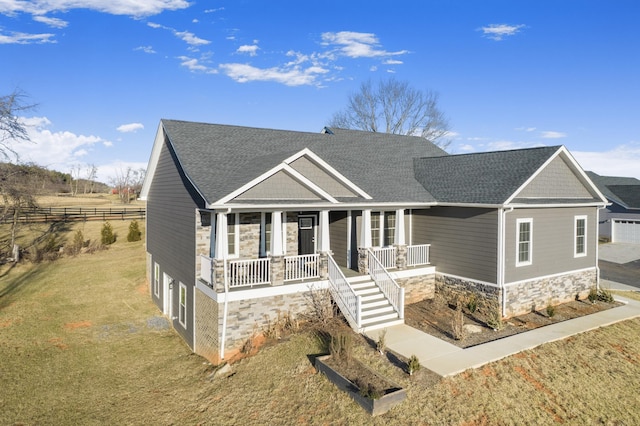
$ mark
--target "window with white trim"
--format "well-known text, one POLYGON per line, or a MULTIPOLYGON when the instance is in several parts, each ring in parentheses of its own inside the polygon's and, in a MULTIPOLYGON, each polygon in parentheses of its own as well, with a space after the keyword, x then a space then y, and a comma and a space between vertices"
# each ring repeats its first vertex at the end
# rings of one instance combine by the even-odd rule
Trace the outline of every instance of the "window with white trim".
POLYGON ((239 255, 238 251, 239 241, 239 213, 231 213, 227 215, 227 222, 228 256, 231 257, 238 257, 239 255))
POLYGON ((586 227, 587 225, 587 215, 582 215, 580 216, 575 216, 574 225, 574 257, 582 257, 587 255, 587 243, 586 245, 587 231, 586 227))
POLYGON ((516 258, 516 266, 524 266, 532 264, 532 226, 533 218, 525 218, 523 219, 517 219, 516 224, 517 239, 516 258))
POLYGON ((182 326, 186 328, 187 308, 187 287, 180 281, 179 294, 179 322, 182 326))
POLYGON ((380 224, 381 220, 381 212, 371 212, 371 237, 372 247, 379 247, 381 242, 381 228, 380 224))
POLYGON ((392 246, 395 240, 396 222, 396 212, 384 212, 384 246, 392 246))
POLYGON ((260 253, 261 256, 265 256, 269 255, 271 250, 272 220, 272 213, 268 212, 262 212, 261 215, 260 253))
POLYGON ((154 280, 153 287, 154 295, 159 298, 160 278, 160 267, 158 263, 154 262, 154 280))

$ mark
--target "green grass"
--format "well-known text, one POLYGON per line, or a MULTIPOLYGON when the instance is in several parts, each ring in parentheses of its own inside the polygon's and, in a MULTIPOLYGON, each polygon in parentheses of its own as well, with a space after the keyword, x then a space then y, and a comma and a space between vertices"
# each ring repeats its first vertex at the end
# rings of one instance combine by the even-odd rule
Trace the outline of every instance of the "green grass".
MULTIPOLYGON (((213 367, 192 352, 172 330, 161 330, 149 325, 161 315, 150 301, 145 282, 145 254, 142 242, 126 242, 127 222, 112 222, 120 238, 106 251, 35 265, 26 264, 0 269, 0 414, 2 424, 209 424, 214 425, 401 424, 640 424, 637 395, 640 390, 640 319, 628 321, 552 343, 451 378, 439 380, 428 370, 428 362, 412 378, 378 354, 374 347, 359 345, 355 356, 408 389, 408 399, 381 417, 372 418, 322 376, 314 372, 309 358, 322 351, 322 344, 309 333, 297 334, 233 365, 234 374, 227 378, 211 378, 213 367)), ((87 224, 83 231, 87 238, 99 238, 100 224, 87 224)))

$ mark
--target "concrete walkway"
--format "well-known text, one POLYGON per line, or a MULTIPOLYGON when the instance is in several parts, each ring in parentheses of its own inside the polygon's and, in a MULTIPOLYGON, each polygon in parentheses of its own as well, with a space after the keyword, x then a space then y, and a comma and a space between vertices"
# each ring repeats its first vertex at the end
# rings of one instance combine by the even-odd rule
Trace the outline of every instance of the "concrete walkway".
MULTIPOLYGON (((444 377, 458 374, 470 368, 477 368, 481 366, 520 352, 534 348, 548 342, 564 339, 570 336, 588 331, 640 316, 640 302, 616 296, 616 300, 625 303, 625 305, 578 318, 557 323, 466 349, 461 348, 406 325, 399 325, 387 328, 386 345, 392 351, 408 358, 412 355, 416 355, 419 359, 422 366, 444 377)), ((375 330, 365 334, 375 342, 379 335, 382 330, 375 330)))

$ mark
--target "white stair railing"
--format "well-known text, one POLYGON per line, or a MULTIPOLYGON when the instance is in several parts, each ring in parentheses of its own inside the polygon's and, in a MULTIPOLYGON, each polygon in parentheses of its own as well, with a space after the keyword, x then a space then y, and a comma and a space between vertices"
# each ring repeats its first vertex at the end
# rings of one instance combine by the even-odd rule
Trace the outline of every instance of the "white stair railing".
POLYGON ((404 319, 404 288, 400 287, 390 275, 383 265, 378 259, 374 253, 369 248, 368 253, 368 264, 369 274, 374 281, 397 312, 400 319, 404 319))
POLYGON ((340 268, 336 263, 332 256, 328 256, 328 279, 330 284, 329 288, 332 296, 341 311, 351 326, 358 331, 361 329, 361 297, 354 292, 340 268))

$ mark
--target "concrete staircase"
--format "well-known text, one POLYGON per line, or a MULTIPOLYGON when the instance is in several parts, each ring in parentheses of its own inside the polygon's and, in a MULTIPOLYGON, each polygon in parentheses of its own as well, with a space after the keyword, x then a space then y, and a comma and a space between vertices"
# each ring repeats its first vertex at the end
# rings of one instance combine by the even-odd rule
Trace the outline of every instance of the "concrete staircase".
POLYGON ((361 320, 362 332, 389 327, 395 325, 404 324, 404 320, 400 318, 398 313, 382 292, 371 279, 369 276, 359 276, 346 279, 352 288, 357 295, 361 296, 361 320))

